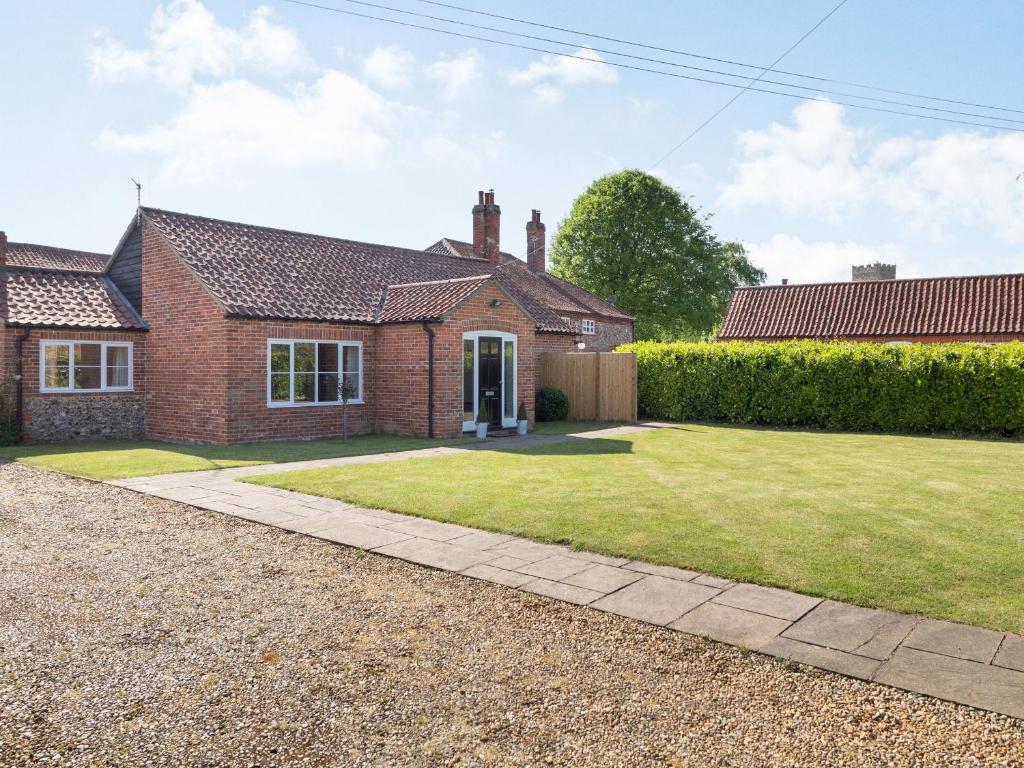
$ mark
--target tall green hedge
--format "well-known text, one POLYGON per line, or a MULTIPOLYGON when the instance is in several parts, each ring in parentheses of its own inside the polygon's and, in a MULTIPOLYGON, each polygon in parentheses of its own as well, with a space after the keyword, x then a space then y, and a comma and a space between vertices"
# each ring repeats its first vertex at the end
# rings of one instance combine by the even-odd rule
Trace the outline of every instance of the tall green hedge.
POLYGON ((639 411, 647 417, 674 420, 700 420, 772 425, 796 425, 854 431, 999 433, 1009 435, 1024 434, 1024 342, 997 345, 955 344, 892 346, 860 343, 797 341, 774 343, 674 343, 640 342, 619 348, 637 353, 639 411))

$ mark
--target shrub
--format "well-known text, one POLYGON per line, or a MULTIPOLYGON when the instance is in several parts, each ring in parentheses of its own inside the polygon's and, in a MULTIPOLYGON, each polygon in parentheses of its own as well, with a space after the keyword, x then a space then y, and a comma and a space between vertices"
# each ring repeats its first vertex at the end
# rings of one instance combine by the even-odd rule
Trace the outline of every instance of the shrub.
POLYGON ((542 388, 537 392, 535 408, 536 421, 557 421, 566 419, 569 411, 569 403, 568 398, 562 390, 547 386, 542 388))
POLYGON ((15 382, 13 374, 0 376, 0 446, 8 446, 16 444, 20 437, 17 426, 14 399, 15 382))
POLYGON ((637 354, 639 411, 646 417, 679 420, 700 420, 771 425, 798 425, 850 431, 999 433, 1007 435, 1024 434, 1024 343, 999 344, 949 344, 894 346, 867 343, 798 341, 792 342, 666 343, 640 342, 620 348, 637 354))

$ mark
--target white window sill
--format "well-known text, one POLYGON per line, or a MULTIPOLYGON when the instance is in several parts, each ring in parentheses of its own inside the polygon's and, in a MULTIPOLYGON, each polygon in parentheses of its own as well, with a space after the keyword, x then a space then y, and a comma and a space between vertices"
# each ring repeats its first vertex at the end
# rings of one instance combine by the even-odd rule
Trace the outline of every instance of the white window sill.
POLYGON ((40 394, 105 394, 110 393, 114 394, 121 393, 130 393, 134 392, 134 388, 117 388, 95 389, 61 389, 43 388, 39 390, 40 394))
MULTIPOLYGON (((272 409, 293 408, 300 408, 319 407, 324 408, 337 407, 341 407, 342 402, 326 402, 322 403, 314 402, 302 403, 280 402, 272 402, 267 404, 267 407, 272 409)), ((366 403, 362 400, 349 400, 347 405, 363 405, 366 403)))

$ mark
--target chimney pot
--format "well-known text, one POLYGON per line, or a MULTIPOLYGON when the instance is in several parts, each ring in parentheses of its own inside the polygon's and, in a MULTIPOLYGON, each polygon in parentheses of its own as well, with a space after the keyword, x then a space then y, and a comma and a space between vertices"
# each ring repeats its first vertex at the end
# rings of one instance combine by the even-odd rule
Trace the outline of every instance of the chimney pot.
POLYGON ((7 237, 5 231, 0 231, 0 268, 2 268, 6 265, 7 249, 7 237))
POLYGON ((788 278, 783 278, 781 282, 782 285, 784 286, 788 285, 788 278))
POLYGON ((500 262, 500 207, 494 203, 494 191, 486 192, 479 191, 479 203, 472 209, 473 221, 473 252, 478 258, 482 258, 496 264, 500 262))
POLYGON ((531 216, 531 220, 526 223, 527 245, 527 264, 530 271, 536 273, 544 273, 546 269, 546 225, 540 221, 540 210, 534 209, 531 216))

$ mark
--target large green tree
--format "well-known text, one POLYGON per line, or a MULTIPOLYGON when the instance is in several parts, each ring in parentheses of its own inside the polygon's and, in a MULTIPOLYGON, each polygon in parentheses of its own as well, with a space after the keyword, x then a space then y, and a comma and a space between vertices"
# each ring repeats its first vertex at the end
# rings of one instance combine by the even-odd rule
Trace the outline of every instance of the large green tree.
POLYGON ((574 203, 569 216, 561 223, 552 245, 553 273, 602 296, 616 295, 618 306, 636 317, 638 339, 679 339, 699 337, 710 333, 723 317, 733 291, 738 285, 762 283, 766 274, 751 264, 741 243, 721 241, 710 228, 709 218, 682 198, 678 192, 654 176, 639 170, 628 170, 598 178, 574 203))

